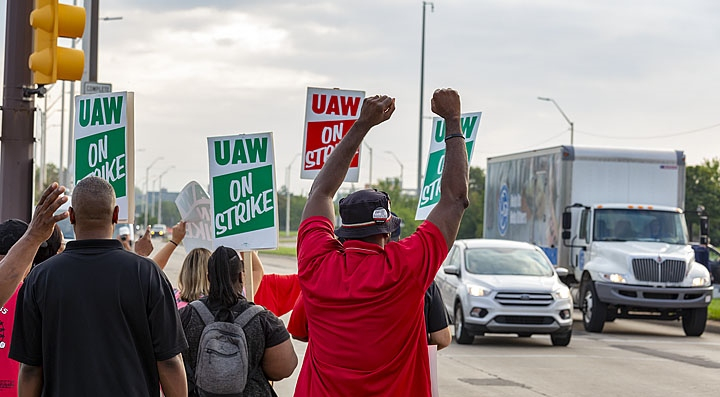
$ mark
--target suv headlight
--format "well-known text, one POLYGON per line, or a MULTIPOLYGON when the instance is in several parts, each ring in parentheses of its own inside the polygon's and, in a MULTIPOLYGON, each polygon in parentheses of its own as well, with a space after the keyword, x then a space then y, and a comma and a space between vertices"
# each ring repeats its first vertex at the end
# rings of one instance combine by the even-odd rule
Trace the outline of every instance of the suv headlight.
POLYGON ((565 287, 563 287, 553 292, 553 297, 557 300, 562 300, 569 299, 570 297, 570 292, 569 288, 565 287))
POLYGON ((471 284, 466 284, 466 287, 469 294, 473 296, 479 296, 477 297, 488 296, 491 292, 491 290, 483 287, 471 284))

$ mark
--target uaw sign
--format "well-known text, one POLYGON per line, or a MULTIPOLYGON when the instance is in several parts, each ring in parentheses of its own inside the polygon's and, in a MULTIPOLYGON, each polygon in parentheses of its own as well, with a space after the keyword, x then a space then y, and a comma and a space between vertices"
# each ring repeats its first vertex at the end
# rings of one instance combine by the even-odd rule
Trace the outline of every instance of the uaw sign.
MULTIPOLYGON (((321 169, 334 149, 358 118, 365 95, 364 91, 357 91, 314 88, 308 88, 307 94, 305 128, 303 154, 303 161, 301 169, 301 179, 314 179, 321 169)), ((359 148, 352 160, 345 179, 346 182, 357 182, 359 177, 359 148)))
MULTIPOLYGON (((441 191, 440 192, 442 172, 444 168, 445 152, 445 142, 446 128, 444 119, 434 116, 428 160, 416 214, 416 220, 422 220, 426 219, 432 209, 439 202, 441 191)), ((461 122, 462 132, 465 137, 466 146, 468 155, 468 162, 472 157, 473 151, 482 112, 461 114, 461 122)))
POLYGON ((134 223, 134 167, 133 92, 117 92, 91 95, 75 96, 75 107, 77 111, 75 117, 75 151, 74 166, 75 180, 78 181, 89 176, 98 176, 108 181, 114 188, 119 208, 119 223, 134 223))
POLYGON ((277 199, 275 184, 273 138, 272 133, 260 133, 208 138, 213 222, 213 247, 226 246, 244 251, 276 248, 278 240, 277 199))
POLYGON ((186 252, 196 248, 205 248, 212 251, 212 209, 210 198, 203 188, 196 181, 191 181, 182 189, 175 202, 182 218, 186 223, 186 234, 182 242, 186 252))

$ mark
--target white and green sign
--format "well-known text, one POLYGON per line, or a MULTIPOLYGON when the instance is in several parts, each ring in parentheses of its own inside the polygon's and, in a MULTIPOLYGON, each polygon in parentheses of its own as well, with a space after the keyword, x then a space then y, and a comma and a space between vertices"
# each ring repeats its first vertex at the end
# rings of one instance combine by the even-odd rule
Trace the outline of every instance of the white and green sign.
MULTIPOLYGON (((434 116, 432 126, 431 141, 430 146, 428 160, 416 214, 416 220, 422 220, 426 219, 432 209, 439 202, 440 196, 441 179, 444 165, 445 155, 445 137, 446 131, 444 119, 434 116)), ((468 162, 472 157, 473 151, 482 112, 468 113, 461 115, 461 120, 462 132, 465 138, 468 155, 468 162)))
POLYGON ((100 177, 108 181, 114 188, 119 208, 119 222, 134 223, 134 165, 133 92, 116 92, 101 94, 75 96, 75 148, 74 169, 76 182, 91 175, 100 177))
POLYGON ((226 246, 244 251, 277 248, 278 236, 277 197, 275 187, 274 150, 272 133, 260 133, 208 138, 209 162, 211 186, 210 191, 213 219, 213 247, 226 246))

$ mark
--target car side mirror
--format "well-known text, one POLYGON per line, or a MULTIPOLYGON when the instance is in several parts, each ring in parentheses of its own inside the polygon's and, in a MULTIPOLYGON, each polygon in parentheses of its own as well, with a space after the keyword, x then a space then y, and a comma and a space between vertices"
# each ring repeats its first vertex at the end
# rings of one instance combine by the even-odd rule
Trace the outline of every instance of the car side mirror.
POLYGON ((444 273, 453 275, 460 276, 460 269, 457 267, 452 266, 448 266, 443 268, 444 273))
POLYGON ((569 274, 569 270, 563 267, 556 267, 555 270, 558 276, 561 278, 567 277, 569 274))

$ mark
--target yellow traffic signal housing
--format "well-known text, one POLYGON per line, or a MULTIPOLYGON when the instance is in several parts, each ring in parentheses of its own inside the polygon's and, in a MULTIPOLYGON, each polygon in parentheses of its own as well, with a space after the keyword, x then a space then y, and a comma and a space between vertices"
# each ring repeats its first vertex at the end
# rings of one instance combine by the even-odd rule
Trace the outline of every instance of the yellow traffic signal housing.
POLYGON ((83 7, 72 6, 64 4, 59 4, 58 0, 35 0, 35 7, 30 16, 30 24, 34 29, 34 51, 29 58, 29 67, 33 72, 33 79, 35 84, 51 84, 59 80, 81 80, 84 66, 84 54, 82 50, 60 47, 56 44, 59 36, 74 39, 82 37, 84 31, 86 14, 83 7))

